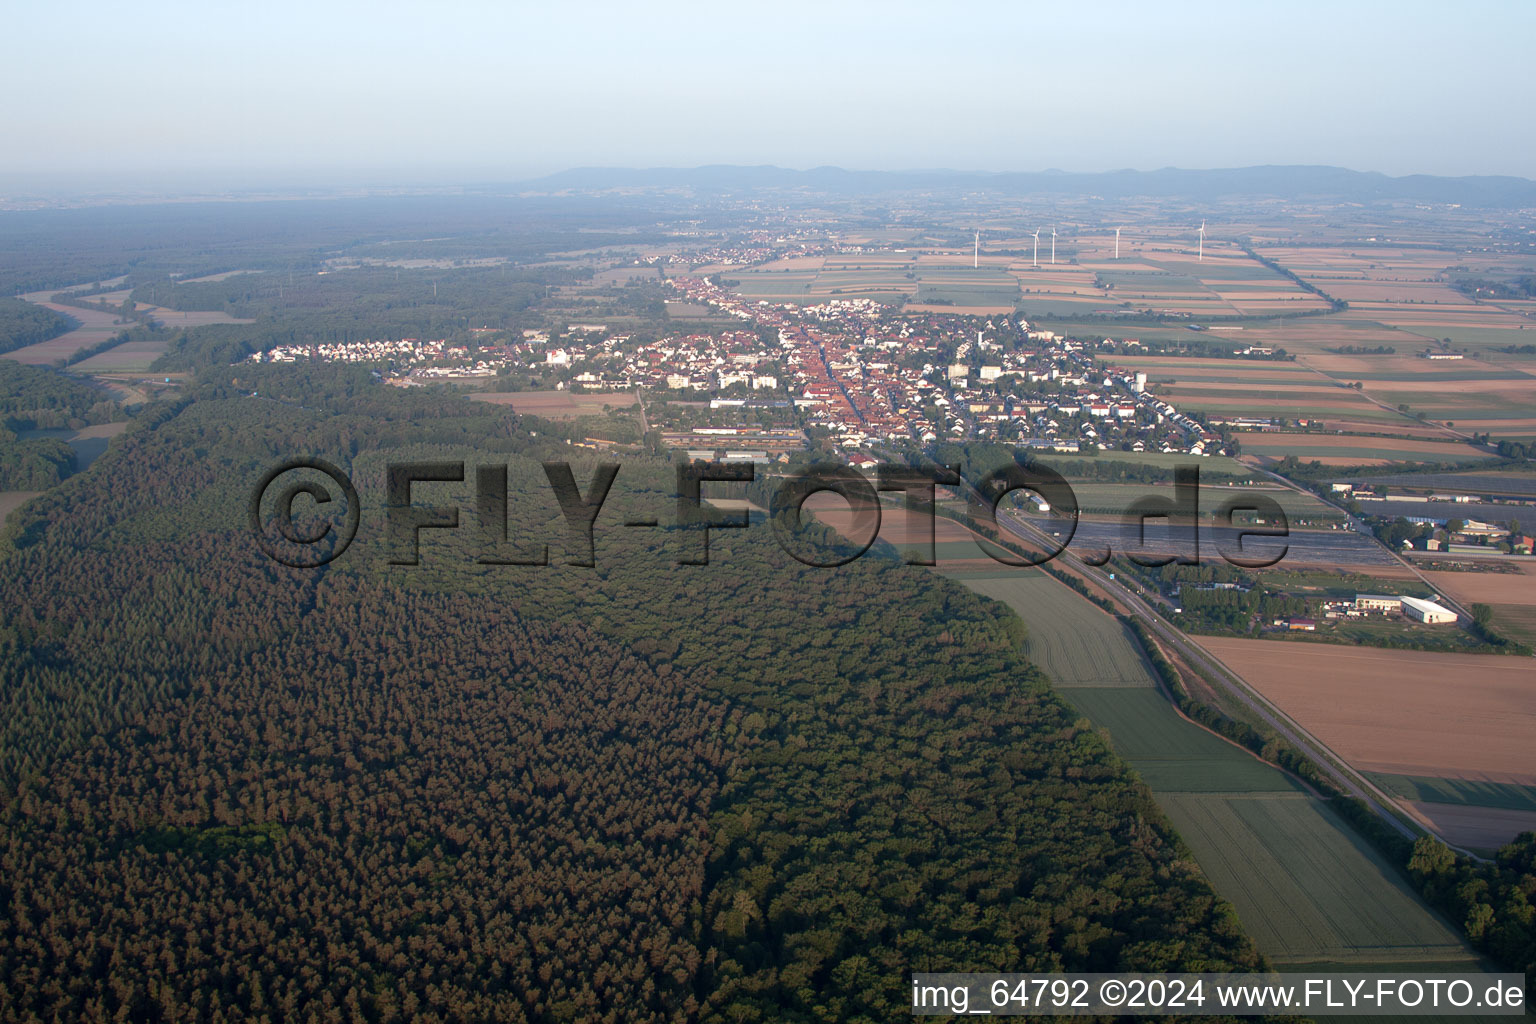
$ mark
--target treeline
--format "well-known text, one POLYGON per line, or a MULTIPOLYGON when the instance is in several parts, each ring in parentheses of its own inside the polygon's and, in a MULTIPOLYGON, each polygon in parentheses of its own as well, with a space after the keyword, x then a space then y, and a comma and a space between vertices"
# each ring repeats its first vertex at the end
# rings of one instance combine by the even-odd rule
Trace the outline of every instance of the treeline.
POLYGON ((1503 458, 1519 462, 1529 461, 1536 452, 1536 446, 1528 442, 1502 439, 1497 442, 1497 452, 1503 458))
MULTIPOLYGON (((675 471, 662 461, 626 460, 596 530, 596 568, 566 567, 565 529, 538 461, 573 456, 564 441, 503 408, 379 385, 358 368, 237 367, 211 375, 175 403, 153 403, 97 465, 17 513, 0 566, 0 666, 11 683, 0 694, 0 883, 11 912, 0 916, 0 999, 14 1016, 49 1019, 682 1020, 884 1020, 908 1012, 910 970, 1254 970, 1262 960, 1126 766, 1022 658, 1017 617, 940 576, 876 557, 821 571, 786 557, 764 524, 712 533, 708 567, 676 564, 693 528, 611 529, 631 517, 672 513, 675 471), (363 496, 363 528, 352 550, 322 571, 286 570, 255 552, 243 518, 249 488, 268 466, 301 453, 319 453, 348 468, 363 496), (505 464, 513 506, 507 545, 549 540, 550 566, 476 565, 481 535, 470 483, 418 493, 417 503, 467 502, 459 531, 425 530, 419 568, 387 565, 381 489, 385 464, 408 456, 505 464)), ((585 493, 594 461, 573 467, 585 493)))
POLYGON ((1171 617, 1175 625, 1189 632, 1240 635, 1255 635, 1262 625, 1276 618, 1303 615, 1307 612, 1307 602, 1301 598, 1267 594, 1260 587, 1245 591, 1233 589, 1202 590, 1195 586, 1182 586, 1178 600, 1182 611, 1171 617))
POLYGON ((181 282, 168 276, 152 277, 136 275, 131 299, 177 310, 223 312, 239 318, 281 317, 327 311, 344 312, 351 320, 366 319, 393 310, 432 309, 472 316, 490 326, 543 297, 549 287, 591 280, 593 272, 589 267, 523 267, 501 266, 430 269, 371 266, 297 273, 272 272, 241 274, 218 281, 181 282))
MULTIPOLYGON (((1268 361, 1294 361, 1295 357, 1282 348, 1273 348, 1267 353, 1244 352, 1239 348, 1234 348, 1230 341, 1203 340, 1190 340, 1174 341, 1166 339, 1151 339, 1142 341, 1142 350, 1149 354, 1160 354, 1198 358, 1268 361)), ((1279 314, 1283 316, 1296 314, 1279 314)))
POLYGON ((1521 300, 1536 297, 1536 276, 1525 276, 1518 278, 1502 280, 1469 277, 1457 279, 1454 283, 1454 287, 1468 296, 1479 298, 1521 300))
POLYGON ((1343 345, 1335 347, 1328 347, 1324 350, 1334 354, 1349 355, 1388 355, 1395 354, 1396 350, 1393 346, 1387 345, 1369 346, 1343 345))
POLYGON ((20 440, 10 431, 0 426, 0 491, 41 491, 53 486, 75 471, 76 459, 74 451, 66 442, 53 438, 43 438, 20 440))
MULTIPOLYGON (((987 441, 939 442, 929 448, 933 461, 944 466, 959 466, 965 479, 974 483, 1000 468, 1008 465, 1043 466, 1068 479, 1115 483, 1167 484, 1173 477, 1172 467, 1153 463, 1118 459, 1070 458, 1041 454, 1027 448, 987 441)), ((1249 478, 1229 473, 1208 471, 1201 466, 1201 481, 1209 483, 1236 483, 1249 478)), ((1198 464, 1201 460, 1191 455, 1189 464, 1198 464)))
POLYGON ((78 429, 88 425, 120 421, 127 417, 122 408, 95 386, 52 369, 21 364, 10 360, 0 360, 0 424, 10 431, 19 432, 36 429, 78 429))
POLYGON ((65 359, 59 361, 54 365, 64 368, 75 365, 129 342, 154 341, 167 337, 167 333, 157 327, 149 326, 139 326, 120 331, 108 338, 89 346, 77 350, 65 359))
MULTIPOLYGON (((390 197, 251 202, 140 204, 82 209, 21 211, 8 218, 6 234, 0 238, 0 294, 56 289, 128 275, 127 286, 171 273, 195 277, 242 269, 300 273, 322 269, 320 254, 335 254, 342 238, 345 256, 386 260, 419 259, 465 260, 497 256, 518 263, 538 261, 549 254, 606 247, 664 244, 670 236, 657 223, 669 216, 646 200, 589 198, 468 196, 454 197, 390 197)), ((698 208, 678 208, 677 218, 697 218, 698 208)))
POLYGON ((1526 832, 1499 850, 1492 862, 1477 862, 1454 852, 1433 837, 1421 837, 1413 845, 1405 866, 1425 898, 1460 926, 1472 945, 1511 970, 1523 971, 1527 980, 1527 1005, 1536 989, 1536 905, 1536 832, 1526 832))
POLYGON ((235 362, 280 345, 304 345, 404 338, 447 339, 475 347, 478 327, 506 330, 541 323, 529 313, 557 286, 591 278, 591 269, 500 266, 431 271, 367 267, 326 273, 241 275, 218 282, 174 283, 167 278, 139 284, 134 293, 142 302, 154 297, 179 309, 221 311, 255 323, 205 325, 178 333, 154 368, 159 371, 197 370, 235 362))
POLYGON ((67 317, 51 309, 16 298, 0 298, 0 353, 12 351, 49 340, 65 333, 73 326, 67 317))
POLYGON ((1275 261, 1259 253, 1246 243, 1238 243, 1246 254, 1272 271, 1286 278, 1298 287, 1327 301, 1330 306, 1329 312, 1341 312, 1349 308, 1348 302, 1333 297, 1299 275, 1275 261))

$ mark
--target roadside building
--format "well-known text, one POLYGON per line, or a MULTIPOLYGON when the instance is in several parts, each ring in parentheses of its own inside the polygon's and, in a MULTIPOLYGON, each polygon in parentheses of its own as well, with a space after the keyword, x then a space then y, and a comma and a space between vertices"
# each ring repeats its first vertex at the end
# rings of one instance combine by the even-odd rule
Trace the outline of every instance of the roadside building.
POLYGON ((1354 603, 1356 611, 1392 613, 1401 611, 1403 598, 1395 596, 1385 595, 1357 594, 1354 603))
POLYGON ((1401 602, 1402 611, 1408 618, 1428 624, 1455 623, 1458 618, 1456 613, 1433 601, 1411 597, 1402 597, 1401 602))

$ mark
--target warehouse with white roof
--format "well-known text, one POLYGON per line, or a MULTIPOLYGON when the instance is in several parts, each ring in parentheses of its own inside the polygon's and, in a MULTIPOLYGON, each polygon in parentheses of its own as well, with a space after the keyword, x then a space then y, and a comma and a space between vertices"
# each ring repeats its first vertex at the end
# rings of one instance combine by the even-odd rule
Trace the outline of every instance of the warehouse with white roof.
POLYGON ((1458 618, 1457 614, 1449 609, 1433 601, 1405 596, 1401 598, 1402 613, 1408 618, 1428 624, 1455 623, 1458 618))

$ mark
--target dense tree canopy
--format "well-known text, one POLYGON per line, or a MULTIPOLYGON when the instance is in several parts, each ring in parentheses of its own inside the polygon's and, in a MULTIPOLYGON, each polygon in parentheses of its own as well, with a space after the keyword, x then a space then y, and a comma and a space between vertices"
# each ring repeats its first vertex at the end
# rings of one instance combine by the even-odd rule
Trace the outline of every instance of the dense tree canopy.
MULTIPOLYGON (((0 721, 0 998, 18 1020, 887 1020, 907 1012, 906 972, 941 969, 1254 968, 1259 957, 1126 767, 1021 658, 1022 625, 1008 611, 926 571, 874 556, 833 571, 808 568, 782 554, 765 525, 713 535, 710 566, 676 564, 686 533, 670 523, 672 468, 660 462, 626 462, 598 523, 595 569, 565 566, 564 529, 538 460, 572 456, 558 432, 497 407, 377 386, 365 371, 238 368, 144 411, 99 461, 16 514, 3 540, 0 721), (428 456, 507 466, 513 539, 549 542, 549 567, 480 565, 471 486, 420 500, 462 502, 462 529, 426 532, 419 568, 388 566, 382 495, 387 462, 428 456), (249 488, 274 461, 315 452, 347 465, 363 496, 364 526, 353 549, 321 571, 282 568, 258 553, 243 524, 249 488), (669 514, 656 531, 615 525, 642 512, 669 514)), ((585 489, 593 467, 577 462, 574 479, 585 489)))

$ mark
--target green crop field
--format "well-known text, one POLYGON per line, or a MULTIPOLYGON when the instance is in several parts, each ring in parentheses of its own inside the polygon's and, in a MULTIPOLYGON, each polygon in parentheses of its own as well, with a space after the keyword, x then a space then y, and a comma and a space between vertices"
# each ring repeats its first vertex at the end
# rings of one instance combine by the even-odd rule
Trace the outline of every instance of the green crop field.
POLYGON ((955 576, 976 592, 1006 601, 1027 623, 1030 657, 1056 681, 1060 695, 1109 736, 1116 751, 1135 767, 1219 894, 1233 905, 1244 927, 1269 959, 1281 968, 1312 964, 1323 970, 1367 964, 1381 971, 1433 965, 1462 970, 1482 969, 1475 956, 1440 918, 1418 901, 1404 881, 1320 801, 1307 794, 1291 777, 1181 716, 1152 683, 1132 637, 1114 632, 1119 624, 1053 578, 1037 571, 1020 578, 998 571, 955 576), (1105 679, 1106 665, 1135 685, 1070 685, 1069 679, 1105 679))
POLYGON ((1151 687, 1154 681, 1133 637, 1120 622, 1044 573, 1022 577, 1005 569, 992 576, 972 576, 962 581, 969 589, 1008 604, 1024 621, 1029 630, 1026 649, 1029 659, 1047 673, 1058 686, 1151 687))
POLYGON ((1438 371, 1418 372, 1408 376, 1402 373, 1362 373, 1354 371, 1341 372, 1335 375, 1341 379, 1366 382, 1377 381, 1391 382, 1409 380, 1416 382, 1458 382, 1520 380, 1531 376, 1522 372, 1501 370, 1468 370, 1464 371, 1438 371))
MULTIPOLYGON (((1343 519, 1342 513, 1312 495, 1286 488, 1235 488, 1206 486, 1200 492, 1200 506, 1203 511, 1217 511, 1227 500, 1246 493, 1254 493, 1268 497, 1278 502, 1288 517, 1318 519, 1343 519)), ((1072 487, 1083 513, 1120 514, 1140 498, 1148 495, 1173 498, 1172 487, 1143 484, 1118 484, 1074 483, 1072 487)))
POLYGON ((1369 437, 1360 437, 1358 446, 1341 439, 1310 444, 1284 440, 1268 443, 1250 436, 1243 439, 1243 453, 1281 457, 1292 453, 1302 460, 1313 457, 1322 458, 1371 458, 1408 462, 1439 462, 1456 463, 1498 459, 1496 455, 1490 455, 1463 444, 1451 443, 1433 445, 1427 442, 1423 446, 1412 449, 1373 448, 1369 437))
POLYGON ((1204 472, 1229 474, 1245 479, 1263 478, 1261 473, 1229 457, 1214 455, 1202 457, 1178 452, 1173 453, 1151 452, 1126 452, 1115 450, 1106 450, 1091 454, 1063 454, 1043 453, 1038 460, 1042 464, 1055 467, 1057 463, 1072 461, 1096 461, 1132 463, 1170 469, 1179 466, 1196 465, 1204 472))
POLYGON ((1318 962, 1347 965, 1352 959, 1381 963, 1459 959, 1468 953, 1451 929, 1420 904, 1397 873, 1320 802, 1301 795, 1248 797, 1199 794, 1158 794, 1160 802, 1216 887, 1237 906, 1245 929, 1275 962, 1318 962))
POLYGON ((1426 592, 1426 586, 1417 580, 1374 577, 1363 573, 1332 570, 1271 569, 1248 574, 1262 585, 1295 594, 1350 598, 1362 593, 1423 596, 1426 592))
POLYGON ((1429 326, 1414 324, 1399 329, 1427 340, 1450 338, 1455 347, 1479 351, 1489 351, 1511 345, 1520 345, 1536 343, 1532 341, 1533 331, 1516 328, 1494 328, 1451 326, 1429 326))
POLYGON ((1010 306, 1020 297, 1016 286, 1004 286, 972 285, 923 282, 913 300, 918 303, 952 303, 958 306, 1010 306))
POLYGON ((1472 780, 1440 778, 1379 773, 1366 773, 1372 782, 1394 796, 1410 800, 1471 806, 1521 810, 1536 810, 1536 786, 1528 786, 1472 780))
MULTIPOLYGON (((974 540, 966 539, 964 540, 938 541, 934 546, 936 558, 941 562, 949 560, 972 560, 989 557, 974 540)), ((898 545, 904 556, 908 553, 922 553, 926 545, 912 543, 898 545)))
POLYGON ((817 275, 807 272, 742 272, 731 276, 733 280, 740 280, 733 290, 748 296, 771 295, 803 295, 817 275))
POLYGON ((1525 604, 1492 604, 1493 615, 1492 626, 1496 632, 1513 640, 1530 645, 1536 645, 1536 606, 1525 604))
POLYGON ((1366 421, 1388 423, 1406 423, 1401 414, 1372 404, 1367 401, 1352 402, 1346 397, 1340 400, 1340 404, 1322 405, 1301 402, 1293 404, 1277 400, 1272 393, 1257 393, 1249 395, 1212 396, 1208 393, 1185 392, 1174 388, 1164 397, 1180 408, 1236 416, 1258 416, 1271 418, 1366 421))
POLYGON ((1154 688, 1146 687, 1075 687, 1061 690, 1070 703, 1097 725, 1110 731, 1115 749, 1138 769, 1144 780, 1157 794, 1186 792, 1207 793, 1297 792, 1291 777, 1255 759, 1251 754, 1179 716, 1169 701, 1154 688))

